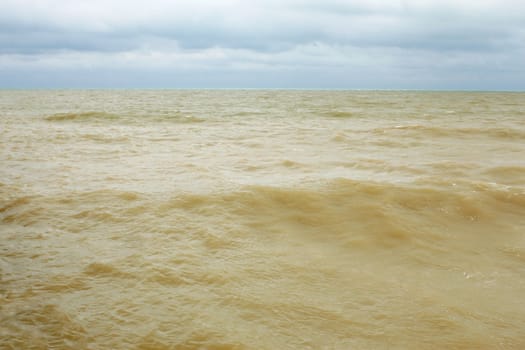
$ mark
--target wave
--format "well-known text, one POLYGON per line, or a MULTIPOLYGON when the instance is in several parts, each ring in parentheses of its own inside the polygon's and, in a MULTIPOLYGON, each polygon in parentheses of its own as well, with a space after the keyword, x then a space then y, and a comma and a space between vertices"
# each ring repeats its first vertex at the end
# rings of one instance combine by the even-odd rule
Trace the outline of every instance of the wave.
POLYGON ((525 183, 525 167, 515 166, 499 166, 488 169, 483 173, 489 177, 489 178, 495 182, 502 183, 510 185, 521 185, 525 183))
POLYGON ((192 115, 176 112, 165 114, 159 114, 139 115, 131 113, 125 114, 116 114, 100 111, 88 111, 86 112, 58 113, 44 117, 44 120, 51 122, 77 122, 116 123, 137 123, 142 124, 145 122, 156 122, 177 123, 181 124, 190 123, 201 123, 206 121, 208 119, 197 117, 192 115))
POLYGON ((114 120, 119 119, 119 115, 104 112, 96 111, 87 111, 89 112, 67 113, 59 113, 48 116, 44 118, 47 121, 55 122, 76 121, 76 122, 89 121, 103 120, 105 121, 110 120, 114 120))
POLYGON ((350 118, 355 116, 355 113, 350 111, 334 110, 332 111, 331 111, 324 113, 324 116, 334 118, 350 118))
MULTIPOLYGON (((422 330, 457 330, 462 337, 464 330, 456 315, 472 315, 472 307, 462 305, 474 294, 476 305, 484 305, 496 297, 493 308, 482 309, 476 323, 497 331, 502 322, 491 323, 493 311, 501 309, 500 290, 507 297, 510 279, 521 275, 525 253, 523 238, 525 193, 519 189, 482 182, 449 184, 438 179, 418 184, 396 184, 336 178, 324 183, 299 184, 285 187, 249 186, 207 193, 144 193, 106 189, 12 197, 17 192, 5 186, 0 187, 0 223, 5 232, 3 261, 16 261, 21 265, 2 264, 0 290, 4 295, 2 326, 21 340, 2 338, 11 347, 31 348, 35 345, 82 348, 95 337, 85 329, 104 315, 100 328, 109 329, 112 337, 97 339, 105 348, 132 347, 144 340, 145 347, 167 348, 173 339, 190 348, 202 341, 203 347, 231 348, 232 344, 220 336, 229 333, 218 326, 218 334, 195 338, 182 332, 144 336, 132 324, 150 322, 155 330, 160 318, 166 330, 173 330, 174 315, 186 318, 180 322, 193 331, 191 320, 217 315, 216 320, 242 311, 243 319, 234 319, 241 328, 252 321, 269 320, 272 334, 302 321, 313 330, 329 323, 328 334, 357 326, 354 319, 363 319, 362 331, 383 327, 385 318, 389 323, 404 322, 408 309, 422 330), (356 310, 360 312, 351 317, 342 316, 356 310), (378 318, 365 318, 373 312, 378 318)), ((514 326, 515 311, 502 315, 514 326)), ((521 323, 508 329, 518 335, 521 323)), ((395 335, 400 330, 395 328, 387 331, 395 335)))
POLYGON ((89 333, 83 326, 70 315, 58 306, 50 303, 50 301, 37 303, 32 301, 24 304, 20 305, 15 309, 16 304, 7 306, 5 315, 6 317, 1 319, 2 323, 2 335, 0 339, 3 346, 7 349, 68 348, 86 349, 90 340, 89 333))
POLYGON ((465 128, 443 127, 420 125, 397 125, 399 126, 377 128, 367 131, 378 135, 387 134, 404 134, 409 133, 415 136, 425 137, 455 137, 478 136, 489 137, 501 139, 520 140, 525 139, 525 132, 516 129, 506 128, 465 128))
POLYGON ((156 121, 162 121, 176 123, 201 123, 206 122, 206 118, 197 117, 192 115, 182 114, 173 114, 168 116, 160 117, 154 117, 153 119, 156 121))
POLYGON ((95 134, 89 133, 91 134, 83 134, 79 136, 82 140, 92 141, 105 144, 107 143, 118 142, 126 142, 130 140, 130 138, 125 136, 116 136, 101 134, 95 134))
MULTIPOLYGON (((366 182, 343 179, 337 179, 323 185, 296 187, 246 186, 235 191, 200 194, 172 194, 171 198, 157 198, 152 195, 112 190, 63 194, 57 197, 32 196, 18 198, 0 203, 0 218, 3 223, 27 226, 45 222, 54 222, 55 227, 73 232, 79 232, 93 225, 112 225, 120 228, 152 230, 156 232, 173 233, 183 217, 188 222, 205 220, 217 227, 225 227, 234 223, 248 231, 266 235, 289 236, 298 235, 316 240, 332 240, 334 244, 348 247, 363 246, 380 248, 416 244, 431 249, 451 231, 463 234, 474 231, 485 232, 505 226, 504 222, 523 221, 522 214, 525 209, 525 193, 520 189, 487 183, 465 183, 449 184, 436 182, 411 185, 366 182)), ((212 246, 221 247, 221 242, 210 242, 212 246)), ((509 225, 509 232, 514 232, 515 226, 509 225)))

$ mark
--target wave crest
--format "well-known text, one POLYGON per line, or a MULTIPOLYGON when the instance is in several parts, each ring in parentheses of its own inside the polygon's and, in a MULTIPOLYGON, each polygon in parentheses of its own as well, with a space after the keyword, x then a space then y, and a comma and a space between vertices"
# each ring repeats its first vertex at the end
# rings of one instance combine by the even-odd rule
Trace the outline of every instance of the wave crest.
POLYGON ((44 118, 47 121, 55 122, 74 121, 80 122, 84 121, 107 120, 114 120, 119 118, 119 116, 114 114, 104 112, 96 111, 87 111, 89 112, 67 113, 59 113, 48 116, 44 118))
POLYGON ((473 128, 445 127, 421 125, 400 125, 392 127, 384 127, 372 129, 371 132, 378 135, 385 134, 400 134, 409 133, 423 138, 432 137, 469 137, 480 136, 501 139, 520 140, 525 139, 525 132, 509 128, 473 128))

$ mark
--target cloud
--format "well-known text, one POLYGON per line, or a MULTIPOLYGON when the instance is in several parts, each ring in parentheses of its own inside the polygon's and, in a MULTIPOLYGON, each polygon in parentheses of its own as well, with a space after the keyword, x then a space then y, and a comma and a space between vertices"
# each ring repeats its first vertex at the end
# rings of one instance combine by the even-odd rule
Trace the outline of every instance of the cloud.
POLYGON ((335 79, 334 84, 354 87, 353 82, 366 81, 366 73, 380 87, 390 85, 418 72, 417 84, 449 78, 455 87, 459 71, 473 85, 479 83, 482 72, 491 77, 499 77, 515 87, 518 77, 524 78, 525 15, 518 0, 451 1, 447 0, 352 1, 342 0, 255 0, 251 1, 229 0, 185 0, 173 1, 151 0, 147 2, 114 0, 94 0, 87 2, 59 0, 5 0, 0 3, 0 78, 8 70, 15 81, 15 73, 75 70, 80 73, 92 70, 140 72, 168 72, 190 75, 216 72, 218 76, 239 75, 238 81, 252 73, 281 71, 294 78, 300 73, 312 77, 307 85, 314 88, 324 72, 335 79), (383 83, 378 72, 384 74, 383 83))

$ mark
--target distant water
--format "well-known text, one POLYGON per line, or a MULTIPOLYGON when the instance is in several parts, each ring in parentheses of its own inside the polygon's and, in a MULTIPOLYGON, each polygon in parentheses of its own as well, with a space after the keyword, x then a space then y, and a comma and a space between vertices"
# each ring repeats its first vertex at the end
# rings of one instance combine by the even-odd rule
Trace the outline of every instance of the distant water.
POLYGON ((517 93, 174 90, 150 91, 3 91, 0 95, 0 349, 525 349, 525 94, 517 93))

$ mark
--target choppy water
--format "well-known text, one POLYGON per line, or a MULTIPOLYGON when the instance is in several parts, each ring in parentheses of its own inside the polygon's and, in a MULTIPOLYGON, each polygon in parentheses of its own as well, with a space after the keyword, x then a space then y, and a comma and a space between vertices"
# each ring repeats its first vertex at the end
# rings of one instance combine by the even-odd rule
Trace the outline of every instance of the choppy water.
POLYGON ((525 349, 525 93, 274 91, 0 91, 0 349, 426 349, 525 349))

